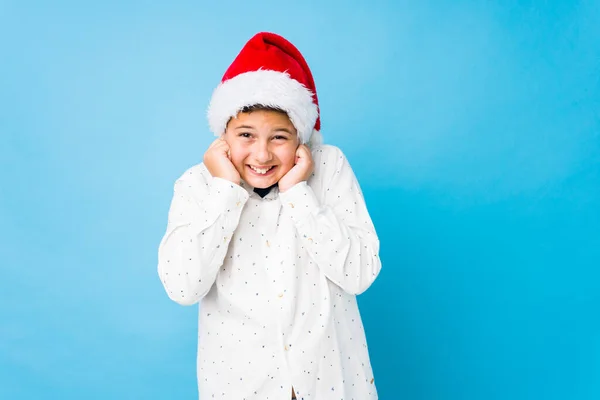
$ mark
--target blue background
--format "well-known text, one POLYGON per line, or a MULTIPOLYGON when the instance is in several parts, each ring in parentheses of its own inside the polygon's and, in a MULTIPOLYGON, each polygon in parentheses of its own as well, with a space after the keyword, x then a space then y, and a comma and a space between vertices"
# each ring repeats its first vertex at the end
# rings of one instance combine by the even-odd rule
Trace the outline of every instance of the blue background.
POLYGON ((212 90, 243 44, 258 30, 282 33, 301 49, 313 69, 321 101, 324 138, 346 152, 360 181, 381 240, 384 268, 378 280, 360 300, 380 397, 385 400, 600 399, 600 1, 326 2, 296 2, 149 2, 0 2, 0 399, 191 399, 195 397, 196 307, 181 307, 169 301, 156 275, 157 247, 164 231, 174 180, 188 167, 200 161, 211 139, 204 114, 212 90))

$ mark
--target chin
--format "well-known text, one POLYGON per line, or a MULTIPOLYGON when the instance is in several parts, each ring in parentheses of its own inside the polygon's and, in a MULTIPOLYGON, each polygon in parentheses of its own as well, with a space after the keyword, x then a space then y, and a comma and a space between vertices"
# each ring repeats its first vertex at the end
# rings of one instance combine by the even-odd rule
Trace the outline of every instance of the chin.
POLYGON ((277 183, 278 182, 274 182, 270 184, 249 184, 254 188, 261 189, 265 189, 270 187, 277 183))
POLYGON ((279 181, 279 179, 269 178, 258 179, 254 177, 245 177, 244 181, 254 188, 257 188, 262 189, 267 188, 275 184, 279 181))

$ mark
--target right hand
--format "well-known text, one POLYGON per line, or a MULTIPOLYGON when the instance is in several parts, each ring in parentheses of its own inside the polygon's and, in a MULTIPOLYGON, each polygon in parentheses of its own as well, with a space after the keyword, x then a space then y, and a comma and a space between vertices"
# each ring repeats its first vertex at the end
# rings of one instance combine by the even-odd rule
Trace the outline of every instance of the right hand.
POLYGON ((241 180, 240 175, 231 161, 230 154, 230 148, 225 139, 221 137, 215 140, 208 148, 204 155, 204 164, 213 177, 217 177, 228 180, 238 185, 239 185, 241 180))

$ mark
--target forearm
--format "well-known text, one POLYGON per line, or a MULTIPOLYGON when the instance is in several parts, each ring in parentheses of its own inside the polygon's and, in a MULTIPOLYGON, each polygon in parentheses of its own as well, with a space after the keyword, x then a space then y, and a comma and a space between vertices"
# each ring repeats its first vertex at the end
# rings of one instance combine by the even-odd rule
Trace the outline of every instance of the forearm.
POLYGON ((367 290, 376 278, 381 268, 379 257, 379 241, 361 198, 351 202, 353 209, 347 208, 344 213, 338 214, 332 207, 320 204, 311 188, 304 182, 292 188, 282 195, 282 201, 287 214, 294 222, 300 238, 301 244, 323 272, 325 276, 348 293, 359 294, 367 290))
POLYGON ((198 199, 181 190, 175 195, 170 212, 169 226, 159 246, 158 259, 158 274, 169 297, 180 304, 189 305, 198 302, 211 288, 226 255, 229 243, 236 228, 247 197, 245 190, 221 180, 216 180, 205 198, 198 199))

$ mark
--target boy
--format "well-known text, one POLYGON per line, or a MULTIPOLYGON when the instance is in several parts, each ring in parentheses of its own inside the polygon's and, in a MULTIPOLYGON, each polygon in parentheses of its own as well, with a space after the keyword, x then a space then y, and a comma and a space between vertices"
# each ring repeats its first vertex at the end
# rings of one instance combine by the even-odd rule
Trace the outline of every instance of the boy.
POLYGON ((218 137, 204 154, 204 162, 189 169, 176 181, 166 232, 159 246, 158 272, 165 289, 171 299, 183 305, 191 305, 200 301, 197 365, 199 395, 202 400, 215 398, 232 400, 327 399, 359 400, 378 399, 356 297, 366 290, 378 276, 381 266, 378 256, 379 241, 351 167, 339 148, 320 144, 320 120, 316 90, 312 75, 302 55, 290 42, 278 35, 262 32, 250 39, 226 72, 210 101, 208 119, 212 132, 218 137))

